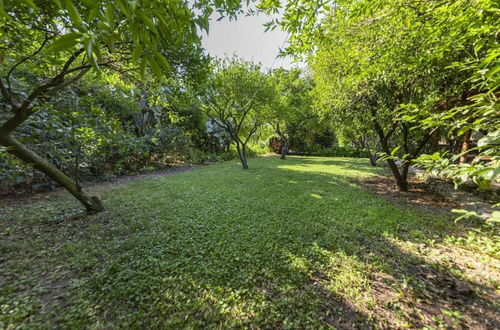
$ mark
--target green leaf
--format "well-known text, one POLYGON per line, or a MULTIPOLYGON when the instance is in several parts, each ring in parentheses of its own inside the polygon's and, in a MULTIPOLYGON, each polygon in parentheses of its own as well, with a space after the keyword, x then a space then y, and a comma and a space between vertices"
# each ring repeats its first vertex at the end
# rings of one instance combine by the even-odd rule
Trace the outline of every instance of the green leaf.
POLYGON ((145 75, 145 71, 147 62, 147 58, 145 57, 144 56, 141 60, 139 67, 139 69, 141 76, 144 76, 145 75))
POLYGON ((34 2, 32 1, 34 0, 22 0, 22 2, 26 4, 29 7, 33 9, 38 9, 38 8, 34 2))
POLYGON ((460 128, 457 132, 457 136, 460 136, 466 133, 470 128, 468 125, 466 126, 464 126, 460 128))
POLYGON ((150 57, 148 62, 153 72, 157 77, 157 78, 161 79, 163 75, 163 72, 160 66, 155 60, 153 57, 150 57))
POLYGON ((79 43, 79 39, 82 35, 82 34, 74 32, 72 32, 61 36, 49 45, 45 51, 48 54, 57 53, 70 48, 74 46, 79 43))
POLYGON ((462 209, 452 209, 451 212, 457 214, 462 214, 453 221, 457 222, 463 219, 467 219, 473 217, 480 217, 477 213, 473 211, 469 211, 462 209))
POLYGON ((500 211, 493 211, 491 217, 486 220, 486 222, 491 223, 500 223, 500 211))
POLYGON ((121 12, 123 14, 127 17, 130 18, 131 16, 131 12, 129 8, 129 6, 127 2, 123 0, 118 0, 114 2, 114 3, 121 12))
POLYGON ((114 8, 111 4, 108 4, 107 8, 106 6, 106 19, 107 23, 111 30, 114 30, 115 28, 115 17, 114 8))
POLYGON ((167 72, 171 70, 170 64, 162 54, 158 52, 155 52, 155 59, 161 67, 163 70, 167 72))
POLYGON ((142 11, 141 10, 137 10, 136 12, 137 14, 150 30, 157 35, 159 35, 159 33, 155 25, 151 19, 142 11))
POLYGON ((442 158, 441 157, 441 156, 439 152, 436 152, 431 155, 431 159, 434 161, 436 161, 442 158))
POLYGON ((5 12, 3 0, 0 0, 0 17, 10 18, 10 16, 5 12))
POLYGON ((76 27, 80 29, 86 30, 86 29, 78 11, 71 0, 66 0, 64 1, 65 9, 67 10, 71 20, 75 26, 76 27))
POLYGON ((391 151, 391 156, 392 156, 394 157, 397 152, 401 147, 402 146, 398 146, 391 151))
POLYGON ((141 53, 142 47, 140 45, 136 45, 132 51, 131 57, 131 61, 134 63, 137 63, 140 55, 141 53))

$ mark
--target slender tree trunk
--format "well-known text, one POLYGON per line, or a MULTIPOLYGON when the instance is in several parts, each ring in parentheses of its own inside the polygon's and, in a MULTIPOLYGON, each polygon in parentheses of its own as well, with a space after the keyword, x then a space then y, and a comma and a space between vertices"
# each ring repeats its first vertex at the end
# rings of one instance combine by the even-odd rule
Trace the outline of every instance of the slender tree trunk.
MULTIPOLYGON (((390 155, 391 151, 387 140, 397 127, 395 126, 393 127, 392 132, 390 131, 386 134, 383 130, 379 123, 376 119, 376 111, 374 108, 371 110, 372 118, 375 130, 378 135, 381 146, 382 151, 383 151, 388 155, 390 155)), ((401 191, 408 191, 407 176, 403 177, 400 172, 398 167, 393 159, 389 158, 387 162, 391 170, 396 181, 396 184, 400 192, 401 191)))
POLYGON ((240 142, 236 142, 236 146, 239 158, 242 165, 243 169, 248 169, 248 165, 246 157, 246 144, 241 143, 241 145, 240 146, 240 142))
POLYGON ((407 176, 403 176, 400 172, 398 167, 393 159, 387 159, 387 162, 391 170, 396 181, 396 185, 397 185, 399 191, 408 191, 407 176))
POLYGON ((376 153, 372 153, 368 144, 367 142, 365 145, 365 146, 370 163, 372 167, 376 167, 377 158, 376 157, 376 153))
POLYGON ((285 160, 286 156, 288 152, 289 147, 289 143, 288 140, 284 139, 284 145, 283 143, 280 159, 285 160))
MULTIPOLYGON (((400 191, 408 191, 408 186, 406 180, 402 176, 397 165, 394 160, 390 158, 386 160, 396 181, 396 185, 400 191)), ((379 138, 382 150, 388 155, 392 152, 391 151, 386 139, 387 138, 378 122, 374 121, 374 125, 379 138)))
POLYGON ((408 177, 409 169, 411 164, 409 160, 402 165, 401 174, 401 184, 398 184, 399 190, 402 191, 408 191, 408 177))
MULTIPOLYGON (((473 131, 469 130, 464 135, 461 147, 461 153, 463 153, 470 149, 471 141, 471 136, 472 132, 473 131)), ((468 154, 466 153, 460 157, 460 163, 467 163, 468 158, 468 154)))
POLYGON ((65 188, 86 207, 88 213, 93 213, 103 211, 103 206, 98 197, 94 196, 90 197, 84 194, 80 186, 78 185, 70 178, 46 160, 27 148, 10 134, 0 134, 0 145, 6 147, 8 152, 14 155, 26 163, 31 164, 37 169, 58 183, 65 188))
POLYGON ((369 156, 370 158, 370 164, 372 167, 376 167, 377 165, 377 159, 375 154, 369 156))
POLYGON ((246 154, 246 144, 242 144, 241 151, 241 158, 243 169, 248 169, 248 166, 246 154))

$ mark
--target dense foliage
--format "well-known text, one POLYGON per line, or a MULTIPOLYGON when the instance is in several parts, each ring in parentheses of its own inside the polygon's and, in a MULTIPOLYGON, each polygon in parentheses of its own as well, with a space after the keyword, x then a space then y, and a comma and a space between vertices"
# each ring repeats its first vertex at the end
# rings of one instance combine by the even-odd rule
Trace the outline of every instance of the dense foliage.
POLYGON ((297 56, 305 55, 312 65, 316 86, 316 101, 319 109, 333 121, 339 136, 362 141, 365 146, 378 144, 388 163, 401 190, 406 190, 408 169, 413 164, 424 166, 436 174, 454 178, 459 183, 471 179, 484 189, 490 189, 492 182, 498 181, 499 169, 499 147, 500 111, 498 107, 499 67, 498 23, 500 16, 498 2, 487 0, 431 1, 367 0, 353 1, 317 1, 280 2, 276 1, 262 1, 259 8, 268 12, 285 11, 281 18, 270 22, 269 26, 280 25, 292 34, 286 53, 297 56))
MULTIPOLYGON (((30 164, 64 187, 91 212, 101 211, 103 207, 97 196, 87 196, 82 190, 81 186, 48 160, 26 147, 12 133, 36 113, 50 121, 50 99, 58 96, 70 86, 75 84, 91 71, 107 74, 114 71, 135 80, 140 77, 140 84, 150 87, 151 80, 145 72, 153 72, 158 80, 173 79, 198 79, 205 73, 198 28, 208 29, 208 17, 214 10, 231 15, 240 9, 240 1, 197 1, 190 4, 180 1, 165 2, 161 1, 34 1, 9 1, 0 2, 1 75, 0 84, 2 121, 0 125, 0 145, 23 162, 30 164)), ((70 110, 66 115, 74 122, 78 119, 70 110)), ((164 86, 158 84, 153 90, 164 86)), ((55 128, 49 123, 47 129, 55 128)), ((153 138, 161 141, 161 136, 153 138)), ((53 134, 49 131, 42 134, 53 134)))
MULTIPOLYGON (((158 168, 188 160, 193 143, 191 136, 203 134, 201 121, 196 130, 181 124, 187 117, 190 122, 196 119, 176 107, 178 101, 156 102, 139 89, 132 86, 110 81, 99 81, 99 77, 92 77, 60 93, 53 101, 46 104, 46 109, 33 114, 17 131, 18 139, 37 153, 45 157, 58 168, 68 174, 78 182, 86 182, 98 179, 105 179, 110 176, 128 174, 154 168, 158 168)), ((8 187, 36 190, 50 187, 53 183, 40 173, 31 170, 16 159, 4 154, 0 161, 2 168, 1 176, 4 189, 8 187)), ((165 93, 162 97, 169 98, 165 93)))

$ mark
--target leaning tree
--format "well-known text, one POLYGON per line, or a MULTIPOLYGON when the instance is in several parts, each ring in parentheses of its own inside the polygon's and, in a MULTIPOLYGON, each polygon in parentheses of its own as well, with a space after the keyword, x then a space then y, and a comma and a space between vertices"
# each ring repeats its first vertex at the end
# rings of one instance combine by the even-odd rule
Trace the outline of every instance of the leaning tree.
POLYGON ((214 10, 232 15, 240 9, 240 2, 235 0, 216 1, 202 0, 188 3, 180 0, 169 1, 153 0, 132 1, 120 0, 93 0, 87 1, 65 0, 0 0, 0 92, 1 118, 6 118, 0 122, 0 145, 23 162, 30 164, 65 188, 84 205, 88 212, 97 212, 104 209, 98 197, 85 194, 79 185, 56 167, 21 143, 15 136, 15 131, 33 114, 44 110, 49 99, 66 87, 77 82, 91 70, 105 72, 109 70, 151 72, 158 76, 170 73, 175 70, 170 60, 174 54, 200 42, 197 28, 208 29, 208 17, 214 10), (29 81, 16 80, 16 72, 31 72, 36 78, 29 81))

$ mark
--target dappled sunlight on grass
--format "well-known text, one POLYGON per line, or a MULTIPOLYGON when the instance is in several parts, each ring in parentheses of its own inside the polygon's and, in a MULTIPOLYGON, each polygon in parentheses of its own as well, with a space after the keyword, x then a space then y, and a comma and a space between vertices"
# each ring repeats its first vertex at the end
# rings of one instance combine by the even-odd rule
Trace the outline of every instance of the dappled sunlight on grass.
POLYGON ((324 157, 289 157, 289 163, 276 166, 281 169, 304 172, 311 172, 321 174, 333 174, 337 177, 356 177, 360 178, 369 176, 376 173, 381 173, 381 168, 374 168, 369 165, 365 159, 338 158, 326 160, 324 157))
POLYGON ((379 171, 368 166, 367 160, 311 157, 291 157, 285 161, 275 158, 250 159, 250 170, 242 171, 238 162, 229 162, 161 178, 148 178, 113 187, 97 188, 107 207, 104 213, 88 216, 78 214, 78 206, 63 194, 45 201, 34 202, 23 209, 4 209, 8 221, 1 223, 3 267, 0 271, 0 278, 6 285, 1 288, 2 323, 36 325, 53 322, 64 327, 195 327, 323 328, 331 325, 338 328, 358 327, 376 324, 380 327, 436 325, 432 317, 442 317, 440 309, 460 311, 471 325, 492 321, 494 309, 473 295, 467 298, 483 309, 463 309, 451 294, 455 289, 441 284, 453 282, 491 295, 493 289, 485 285, 484 274, 471 278, 465 273, 459 278, 434 258, 436 251, 448 250, 452 259, 455 243, 444 238, 453 235, 455 225, 449 221, 401 209, 357 186, 350 179, 369 176, 379 171), (60 295, 59 299, 48 299, 53 294, 60 295))

